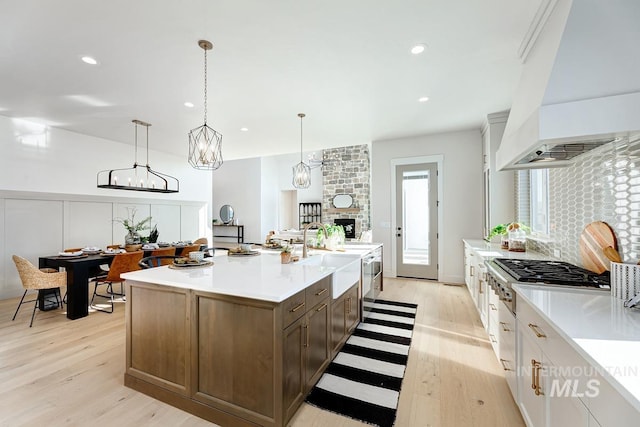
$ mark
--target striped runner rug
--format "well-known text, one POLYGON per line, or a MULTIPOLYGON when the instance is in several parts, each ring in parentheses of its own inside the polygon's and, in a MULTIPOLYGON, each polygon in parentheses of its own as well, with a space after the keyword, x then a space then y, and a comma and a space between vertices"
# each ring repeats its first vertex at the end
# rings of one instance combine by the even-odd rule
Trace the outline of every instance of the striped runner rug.
POLYGON ((306 402, 317 407, 374 425, 382 427, 390 427, 394 425, 399 395, 408 357, 417 306, 413 304, 382 300, 376 300, 373 304, 369 315, 357 328, 331 363, 318 382, 307 397, 306 402))

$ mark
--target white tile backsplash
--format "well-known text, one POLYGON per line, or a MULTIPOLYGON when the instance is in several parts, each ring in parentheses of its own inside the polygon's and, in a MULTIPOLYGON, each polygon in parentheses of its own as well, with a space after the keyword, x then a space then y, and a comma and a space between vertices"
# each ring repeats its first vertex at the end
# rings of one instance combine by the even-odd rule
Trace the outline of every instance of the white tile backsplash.
POLYGON ((531 248, 552 257, 555 250, 560 250, 562 260, 582 266, 579 251, 579 236, 586 225, 593 221, 604 221, 612 227, 618 239, 619 252, 625 262, 636 263, 640 257, 640 134, 634 134, 619 141, 610 143, 577 157, 574 163, 567 167, 549 168, 549 211, 551 242, 545 243, 534 241, 529 242, 531 248))

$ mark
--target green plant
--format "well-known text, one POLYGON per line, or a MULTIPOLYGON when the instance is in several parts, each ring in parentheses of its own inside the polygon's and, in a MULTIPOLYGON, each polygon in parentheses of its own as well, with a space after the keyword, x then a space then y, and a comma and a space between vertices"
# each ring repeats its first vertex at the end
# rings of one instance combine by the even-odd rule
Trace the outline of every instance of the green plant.
POLYGON ((112 221, 120 223, 126 228, 128 232, 133 234, 150 228, 150 222, 153 217, 150 216, 136 223, 135 221, 135 217, 137 210, 136 208, 132 208, 126 207, 128 213, 127 218, 117 218, 112 221))
POLYGON ((492 228, 489 234, 485 239, 489 241, 494 237, 500 235, 504 235, 508 234, 510 226, 511 227, 519 228, 526 232, 530 232, 530 227, 527 226, 521 223, 515 222, 511 222, 513 223, 499 224, 492 228))
POLYGON ((289 245, 282 246, 281 253, 291 253, 293 248, 293 247, 289 245))

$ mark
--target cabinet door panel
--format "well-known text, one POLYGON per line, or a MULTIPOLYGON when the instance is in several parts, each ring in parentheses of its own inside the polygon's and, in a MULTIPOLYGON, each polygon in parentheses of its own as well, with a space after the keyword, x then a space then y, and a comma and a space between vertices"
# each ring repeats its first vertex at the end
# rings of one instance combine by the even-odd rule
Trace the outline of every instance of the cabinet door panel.
POLYGON ((346 303, 347 296, 343 295, 338 299, 332 302, 332 306, 331 310, 332 314, 331 323, 331 347, 333 352, 336 353, 346 333, 345 323, 346 303))
POLYGON ((285 419, 289 419, 297 409, 304 397, 304 353, 303 349, 306 328, 303 317, 284 330, 283 339, 283 406, 285 415, 285 419))
POLYGON ((309 388, 318 380, 326 363, 329 361, 329 319, 328 300, 311 309, 307 315, 308 328, 306 332, 305 342, 307 355, 306 372, 306 381, 309 388))
MULTIPOLYGON (((535 373, 533 365, 534 361, 542 364, 542 353, 537 345, 531 342, 531 340, 522 330, 522 325, 519 325, 520 351, 518 378, 520 388, 519 399, 518 403, 523 417, 529 427, 541 427, 546 425, 545 418, 545 396, 542 394, 536 395, 535 390, 533 386, 535 381, 534 377, 535 373)), ((541 372, 538 377, 540 389, 545 391, 544 384, 544 378, 541 372)))
POLYGON ((345 301, 346 319, 346 329, 345 333, 350 333, 354 330, 357 325, 359 321, 358 286, 355 286, 347 292, 347 300, 345 301))

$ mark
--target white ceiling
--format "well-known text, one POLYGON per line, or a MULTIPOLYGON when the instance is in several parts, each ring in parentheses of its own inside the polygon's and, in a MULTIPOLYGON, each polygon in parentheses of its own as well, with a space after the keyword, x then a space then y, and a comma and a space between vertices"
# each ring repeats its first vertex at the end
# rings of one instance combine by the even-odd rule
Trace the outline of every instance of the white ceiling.
POLYGON ((516 52, 537 10, 540 0, 321 0, 215 0, 160 1, 156 0, 23 0, 2 2, 0 18, 0 115, 46 123, 66 130, 133 144, 132 118, 150 122, 150 148, 187 156, 187 132, 203 123, 203 50, 196 45, 199 39, 211 40, 215 48, 208 53, 209 75, 208 124, 223 134, 223 153, 226 160, 300 151, 300 112, 304 112, 304 151, 452 130, 479 128, 487 114, 509 108, 522 66, 516 52), (414 43, 427 43, 427 52, 415 57, 408 52, 414 43), (93 55, 100 63, 95 67, 79 61, 82 55, 93 55), (416 102, 421 95, 431 98, 427 103, 416 102), (184 101, 194 102, 195 108, 185 108, 184 101))

